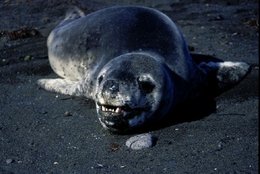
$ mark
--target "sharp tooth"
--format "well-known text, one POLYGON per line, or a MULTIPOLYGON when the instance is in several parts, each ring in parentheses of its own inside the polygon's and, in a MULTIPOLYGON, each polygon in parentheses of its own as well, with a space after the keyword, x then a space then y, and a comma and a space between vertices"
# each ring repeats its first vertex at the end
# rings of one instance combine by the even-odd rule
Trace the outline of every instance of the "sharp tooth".
POLYGON ((113 122, 105 121, 106 124, 109 125, 113 126, 115 124, 113 122))
POLYGON ((106 112, 112 112, 117 113, 121 112, 121 108, 120 107, 112 108, 108 108, 104 106, 101 106, 101 111, 106 112))
POLYGON ((118 106, 115 111, 117 113, 119 113, 121 110, 118 106))

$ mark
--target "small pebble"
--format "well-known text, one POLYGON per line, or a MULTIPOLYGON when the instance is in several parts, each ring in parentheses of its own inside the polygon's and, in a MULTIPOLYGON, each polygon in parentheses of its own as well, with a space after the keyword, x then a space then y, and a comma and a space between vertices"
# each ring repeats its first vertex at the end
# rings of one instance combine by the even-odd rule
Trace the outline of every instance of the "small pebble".
POLYGON ((112 143, 110 146, 111 151, 114 151, 112 152, 119 150, 120 146, 120 145, 116 143, 112 143))
POLYGON ((68 111, 67 110, 64 114, 64 116, 72 116, 72 114, 68 111))
POLYGON ((14 160, 12 159, 6 159, 6 164, 10 164, 14 162, 14 160))
POLYGON ((103 165, 98 163, 97 166, 102 168, 103 167, 105 166, 103 165))
POLYGON ((42 114, 47 114, 48 112, 44 110, 40 110, 39 113, 42 114))
POLYGON ((154 137, 149 133, 144 133, 146 134, 141 134, 134 136, 130 138, 126 141, 126 145, 127 147, 132 149, 135 150, 140 150, 145 148, 149 148, 153 146, 154 146, 155 142, 155 137, 154 137))
POLYGON ((29 61, 33 59, 34 58, 30 55, 28 55, 24 57, 23 60, 25 61, 29 61))
POLYGON ((91 167, 92 169, 97 168, 95 169, 100 169, 106 167, 102 164, 98 163, 97 166, 93 167, 91 167))

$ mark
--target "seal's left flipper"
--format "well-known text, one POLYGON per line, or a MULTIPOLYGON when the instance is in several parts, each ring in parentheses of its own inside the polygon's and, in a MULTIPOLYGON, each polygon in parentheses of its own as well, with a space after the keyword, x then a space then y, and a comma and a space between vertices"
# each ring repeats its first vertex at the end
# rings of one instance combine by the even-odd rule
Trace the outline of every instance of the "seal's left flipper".
POLYGON ((72 81, 64 79, 58 78, 56 79, 39 79, 37 82, 38 85, 42 88, 48 91, 55 92, 67 95, 76 96, 81 96, 82 94, 82 89, 80 84, 81 84, 80 82, 76 81, 72 81))
POLYGON ((232 87, 238 83, 250 72, 251 68, 247 63, 241 62, 235 62, 225 61, 223 62, 206 62, 208 63, 203 62, 199 64, 200 68, 201 68, 208 73, 213 75, 214 76, 215 76, 216 81, 219 92, 226 90, 232 87))

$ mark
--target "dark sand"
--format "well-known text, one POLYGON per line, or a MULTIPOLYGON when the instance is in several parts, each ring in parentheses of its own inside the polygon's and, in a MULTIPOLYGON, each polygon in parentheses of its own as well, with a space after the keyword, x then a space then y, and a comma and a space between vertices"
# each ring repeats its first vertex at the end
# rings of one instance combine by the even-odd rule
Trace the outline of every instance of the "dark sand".
POLYGON ((150 173, 226 173, 231 174, 258 173, 258 86, 259 74, 258 49, 259 29, 257 25, 258 13, 258 6, 257 1, 238 0, 234 1, 219 1, 201 0, 196 3, 190 0, 181 3, 177 0, 149 1, 113 1, 95 0, 86 2, 74 0, 63 2, 59 0, 55 1, 48 1, 42 0, 34 1, 2 0, 0 4, 0 142, 0 174, 15 173, 150 173), (125 141, 132 135, 113 135, 103 129, 97 119, 93 101, 50 93, 38 88, 35 81, 46 76, 55 76, 48 64, 47 57, 46 39, 48 34, 63 17, 67 9, 72 5, 77 5, 87 13, 106 7, 118 4, 132 4, 144 5, 156 8, 164 12, 174 20, 184 33, 188 43, 193 48, 195 53, 200 53, 231 61, 245 61, 253 66, 251 73, 238 85, 216 98, 216 111, 203 118, 199 118, 191 113, 190 117, 194 117, 193 121, 185 121, 151 132, 159 139, 154 147, 138 151, 129 150, 125 145, 125 141), (38 33, 29 28, 35 28, 38 33), (21 31, 24 26, 28 28, 21 31))

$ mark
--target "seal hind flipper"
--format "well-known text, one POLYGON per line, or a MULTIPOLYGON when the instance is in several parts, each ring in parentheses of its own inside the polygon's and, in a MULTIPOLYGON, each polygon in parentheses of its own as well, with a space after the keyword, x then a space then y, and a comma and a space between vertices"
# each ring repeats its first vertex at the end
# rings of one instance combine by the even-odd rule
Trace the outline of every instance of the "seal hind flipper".
POLYGON ((224 61, 226 62, 212 63, 214 64, 209 66, 217 66, 217 75, 218 85, 220 89, 227 89, 231 87, 232 87, 238 83, 250 72, 251 68, 251 66, 246 63, 242 62, 234 62, 224 61))
POLYGON ((81 83, 78 81, 72 81, 65 79, 58 78, 56 79, 39 79, 37 82, 38 85, 42 88, 48 91, 59 93, 67 95, 76 96, 82 96, 82 91, 81 83))
POLYGON ((217 91, 215 92, 222 92, 229 89, 240 82, 242 80, 243 80, 246 75, 250 72, 251 68, 251 66, 246 63, 242 62, 235 62, 225 61, 223 62, 203 62, 199 64, 199 66, 202 70, 206 71, 207 74, 211 75, 210 77, 214 76, 213 77, 217 86, 217 91))
POLYGON ((65 16, 64 20, 61 21, 57 27, 57 28, 65 25, 75 20, 85 16, 85 13, 77 7, 75 5, 74 7, 67 11, 65 16))

